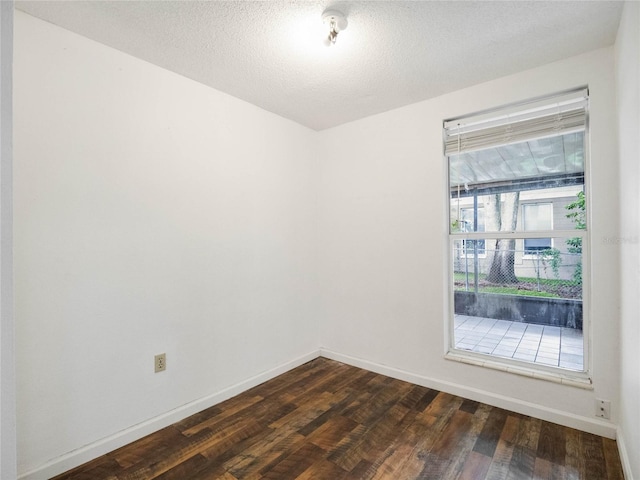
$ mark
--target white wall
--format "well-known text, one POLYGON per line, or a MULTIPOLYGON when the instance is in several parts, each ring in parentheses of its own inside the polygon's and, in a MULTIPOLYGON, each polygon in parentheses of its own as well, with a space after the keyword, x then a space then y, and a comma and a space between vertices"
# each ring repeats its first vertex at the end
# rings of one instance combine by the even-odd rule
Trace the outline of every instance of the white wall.
POLYGON ((621 293, 620 356, 621 398, 619 422, 619 443, 628 480, 640 477, 640 325, 638 321, 640 308, 640 203, 638 188, 640 180, 640 3, 627 2, 624 8, 616 44, 616 75, 617 79, 620 171, 619 183, 620 187, 621 293))
POLYGON ((313 317, 316 228, 314 174, 316 133, 224 94, 19 12, 15 15, 15 287, 17 334, 19 470, 26 478, 41 478, 170 422, 172 410, 194 402, 198 408, 317 355, 317 321, 313 317), (153 374, 153 355, 167 352, 167 372, 153 374), (84 457, 73 450, 93 445, 84 457), (138 424, 156 418, 154 425, 138 424))
POLYGON ((331 129, 320 133, 326 148, 322 161, 319 209, 321 312, 320 344, 327 355, 421 383, 613 437, 619 410, 618 393, 618 247, 602 240, 618 232, 616 185, 618 181, 615 105, 612 49, 603 49, 331 129), (446 188, 445 163, 442 154, 442 120, 589 84, 591 98, 591 197, 592 295, 593 391, 586 390, 444 360, 444 330, 446 323, 447 280, 446 188), (595 420, 595 397, 612 400, 612 423, 595 420))
POLYGON ((12 142, 13 129, 12 116, 13 12, 13 1, 0 2, 0 478, 7 480, 16 479, 16 448, 15 357, 13 295, 13 184, 12 167, 13 163, 12 142))

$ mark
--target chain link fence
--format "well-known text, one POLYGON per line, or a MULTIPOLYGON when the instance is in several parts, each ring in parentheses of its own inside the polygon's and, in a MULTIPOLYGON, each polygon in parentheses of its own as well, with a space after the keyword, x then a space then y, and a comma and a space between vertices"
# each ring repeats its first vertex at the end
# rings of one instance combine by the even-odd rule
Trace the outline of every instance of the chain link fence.
POLYGON ((567 251, 572 248, 569 242, 576 239, 556 239, 530 239, 456 240, 453 245, 454 279, 454 290, 460 290, 484 293, 519 295, 554 298, 574 299, 578 300, 582 299, 582 251, 567 251), (551 245, 568 246, 563 251, 551 245))

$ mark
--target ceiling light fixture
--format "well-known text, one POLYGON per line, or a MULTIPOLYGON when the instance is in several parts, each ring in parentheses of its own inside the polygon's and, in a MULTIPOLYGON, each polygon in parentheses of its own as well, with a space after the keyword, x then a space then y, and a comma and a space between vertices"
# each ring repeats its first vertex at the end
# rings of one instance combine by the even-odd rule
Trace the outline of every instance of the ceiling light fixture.
POLYGON ((346 17, 340 12, 335 10, 334 10, 326 10, 322 15, 322 19, 324 24, 329 26, 329 31, 328 36, 324 38, 324 43, 326 46, 330 46, 336 43, 337 37, 339 32, 346 29, 348 24, 346 17))

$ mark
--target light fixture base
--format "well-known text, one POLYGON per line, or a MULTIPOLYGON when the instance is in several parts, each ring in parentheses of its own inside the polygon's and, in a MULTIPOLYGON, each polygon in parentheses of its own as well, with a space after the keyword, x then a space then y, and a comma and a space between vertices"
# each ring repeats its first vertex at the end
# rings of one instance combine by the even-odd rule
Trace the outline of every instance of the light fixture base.
POLYGON ((335 23, 336 31, 341 31, 347 29, 348 23, 346 17, 340 12, 336 10, 329 10, 331 9, 323 11, 322 18, 324 24, 330 25, 332 21, 335 23))

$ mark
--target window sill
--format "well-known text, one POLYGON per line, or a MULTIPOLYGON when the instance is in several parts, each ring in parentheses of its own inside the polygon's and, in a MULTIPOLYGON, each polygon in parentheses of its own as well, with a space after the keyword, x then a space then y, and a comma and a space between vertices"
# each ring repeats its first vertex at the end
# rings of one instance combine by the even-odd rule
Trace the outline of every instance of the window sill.
POLYGON ((526 260, 537 260, 542 257, 534 253, 523 253, 522 258, 526 260))
POLYGON ((592 381, 588 374, 583 372, 573 372, 567 371, 567 373, 562 372, 548 371, 519 364, 517 365, 506 362, 493 358, 483 358, 470 355, 457 351, 451 351, 446 354, 444 359, 491 369, 537 379, 588 390, 593 390, 593 386, 592 381))

